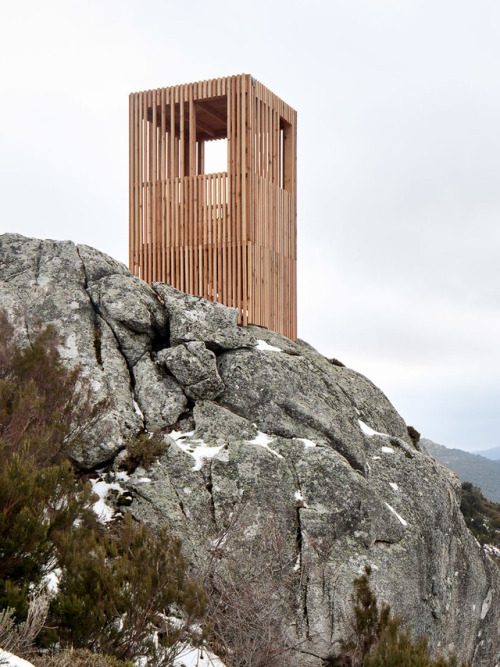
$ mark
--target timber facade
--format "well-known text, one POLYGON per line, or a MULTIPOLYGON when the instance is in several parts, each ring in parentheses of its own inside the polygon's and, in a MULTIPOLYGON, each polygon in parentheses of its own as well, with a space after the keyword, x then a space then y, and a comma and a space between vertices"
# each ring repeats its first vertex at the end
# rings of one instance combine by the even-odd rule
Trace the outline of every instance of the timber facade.
POLYGON ((296 175, 297 117, 295 111, 249 75, 240 75, 130 94, 130 270, 147 282, 158 281, 165 282, 180 290, 239 309, 240 323, 261 325, 295 340, 297 336, 296 247, 297 184, 296 175), (205 174, 205 142, 227 138, 227 170, 205 174))

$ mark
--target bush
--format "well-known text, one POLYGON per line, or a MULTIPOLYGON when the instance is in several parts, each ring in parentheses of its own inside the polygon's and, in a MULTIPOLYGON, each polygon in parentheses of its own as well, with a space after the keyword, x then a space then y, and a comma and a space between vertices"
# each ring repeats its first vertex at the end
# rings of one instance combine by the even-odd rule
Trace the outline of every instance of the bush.
POLYGON ((212 557, 205 575, 204 583, 208 593, 207 627, 209 647, 230 667, 298 667, 301 663, 301 658, 287 625, 287 620, 294 616, 296 600, 294 590, 299 574, 295 569, 296 556, 286 543, 281 527, 272 513, 255 521, 254 507, 244 501, 240 507, 230 513, 225 530, 212 543, 212 557))
MULTIPOLYGON (((163 665, 176 652, 176 643, 188 638, 192 621, 201 617, 205 609, 206 597, 201 587, 188 573, 180 543, 163 531, 156 535, 129 515, 111 528, 99 524, 92 508, 96 499, 89 484, 78 481, 70 462, 64 458, 74 443, 98 416, 102 405, 95 409, 89 387, 78 369, 70 371, 63 366, 57 348, 58 339, 52 328, 43 329, 30 346, 20 351, 12 341, 12 328, 0 311, 0 632, 25 653, 42 626, 33 622, 28 592, 43 592, 47 576, 58 570, 59 588, 50 603, 47 625, 36 640, 45 647, 69 647, 107 654, 111 658, 97 657, 91 653, 57 653, 49 658, 62 666, 69 655, 81 662, 72 664, 118 667, 119 661, 144 656, 163 665), (160 650, 153 643, 154 631, 158 632, 160 650), (169 622, 168 615, 177 616, 175 623, 169 622)), ((140 439, 131 453, 143 464, 158 450, 156 441, 140 439)))
POLYGON ((127 444, 127 457, 125 460, 124 465, 130 472, 139 466, 146 468, 152 463, 165 451, 167 447, 166 443, 153 436, 142 434, 127 444))
POLYGON ((205 610, 206 598, 204 591, 187 573, 187 563, 182 555, 180 542, 170 538, 165 529, 155 535, 142 524, 136 524, 130 515, 126 515, 124 523, 113 533, 97 535, 95 531, 81 532, 77 541, 72 534, 61 534, 58 544, 63 572, 58 593, 52 603, 48 623, 58 628, 49 641, 74 646, 100 650, 121 659, 130 659, 145 655, 155 655, 156 651, 152 640, 153 628, 162 632, 161 644, 165 647, 186 639, 191 623, 202 616, 205 610), (165 624, 165 617, 175 612, 182 611, 183 621, 174 630, 165 624))
POLYGON ((482 544, 490 544, 500 549, 500 504, 489 500, 484 497, 480 488, 469 482, 463 482, 460 508, 468 527, 476 538, 482 544))
POLYGON ((132 661, 122 661, 110 656, 93 653, 86 649, 72 649, 72 648, 43 655, 33 659, 36 667, 135 667, 132 661))
POLYGON ((407 430, 410 437, 414 445, 418 445, 419 441, 420 441, 421 435, 417 429, 416 429, 412 426, 407 426, 407 430))
MULTIPOLYGON (((92 511, 92 492, 89 484, 76 484, 70 462, 64 462, 41 471, 27 449, 21 452, 12 454, 0 472, 0 608, 14 608, 17 621, 25 620, 28 610, 28 591, 40 586, 42 579, 57 567, 57 552, 55 539, 58 534, 66 532, 74 533, 73 528, 75 521, 95 526, 95 517, 92 511)), ((5 449, 0 443, 0 458, 5 456, 5 449)))
MULTIPOLYGON (((409 629, 400 630, 400 620, 392 614, 388 605, 379 606, 376 597, 370 587, 369 580, 371 568, 366 565, 364 574, 353 581, 355 593, 353 639, 349 642, 342 642, 340 655, 329 658, 324 667, 458 667, 455 655, 448 659, 440 657, 434 660, 428 656, 428 640, 425 636, 413 641, 409 629)), ((461 667, 467 667, 463 661, 461 667)))
POLYGON ((36 638, 42 629, 46 621, 49 604, 47 596, 43 592, 39 594, 30 594, 29 607, 26 620, 21 623, 16 623, 14 610, 9 608, 5 609, 0 612, 0 646, 5 650, 17 655, 27 655, 31 650, 34 644, 36 638))
POLYGON ((13 329, 8 320, 5 311, 0 311, 0 440, 3 444, 0 463, 4 463, 11 455, 28 447, 31 455, 39 467, 47 467, 64 459, 76 443, 96 421, 104 408, 104 402, 97 403, 92 400, 90 383, 82 375, 80 368, 68 369, 63 365, 58 350, 59 338, 54 328, 50 326, 41 330, 30 345, 21 349, 14 344, 13 329))

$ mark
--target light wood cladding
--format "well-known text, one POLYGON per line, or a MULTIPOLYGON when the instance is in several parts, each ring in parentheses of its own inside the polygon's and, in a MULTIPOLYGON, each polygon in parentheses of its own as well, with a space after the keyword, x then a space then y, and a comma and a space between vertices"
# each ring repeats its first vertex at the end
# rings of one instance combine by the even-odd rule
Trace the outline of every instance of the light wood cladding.
POLYGON ((130 94, 130 270, 148 282, 163 281, 180 290, 237 308, 241 323, 261 325, 295 340, 297 336, 296 251, 296 127, 296 112, 248 74, 130 94), (205 142, 227 137, 227 171, 204 174, 205 142))

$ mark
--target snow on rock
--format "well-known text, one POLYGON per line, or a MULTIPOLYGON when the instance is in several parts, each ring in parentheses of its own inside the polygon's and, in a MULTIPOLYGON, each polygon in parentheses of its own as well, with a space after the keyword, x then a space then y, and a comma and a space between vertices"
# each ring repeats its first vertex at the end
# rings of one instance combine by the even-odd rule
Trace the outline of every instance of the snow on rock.
POLYGON ((282 352, 282 349, 278 347, 272 345, 261 339, 259 339, 257 343, 257 346, 253 349, 259 349, 257 350, 276 352, 282 352))
POLYGON ((392 506, 387 503, 384 504, 388 507, 388 508, 397 518, 403 526, 408 526, 408 522, 400 516, 392 506))
POLYGON ((123 493, 123 489, 118 482, 106 482, 104 479, 98 478, 96 479, 91 479, 92 488, 93 492, 99 496, 99 500, 94 504, 93 509, 99 519, 103 523, 107 523, 112 520, 115 513, 115 510, 105 502, 110 490, 116 490, 123 493))
POLYGON ((193 467, 193 471, 201 470, 203 463, 205 459, 209 459, 215 457, 223 447, 225 445, 217 446, 211 446, 206 444, 200 439, 200 444, 195 448, 191 454, 195 460, 195 464, 193 467))
POLYGON ((307 508, 308 507, 304 497, 300 489, 295 492, 294 496, 298 506, 306 507, 307 508))
POLYGON ((306 449, 307 448, 317 447, 317 444, 311 440, 304 438, 298 438, 298 440, 302 442, 306 449))
MULTIPOLYGON (((34 667, 33 664, 10 653, 0 648, 0 665, 5 665, 9 667, 34 667)), ((209 665, 211 663, 205 663, 209 665)), ((219 664, 222 665, 222 663, 219 664)), ((185 666, 188 667, 188 665, 185 666)))
POLYGON ((202 439, 188 440, 186 439, 195 432, 184 433, 184 434, 174 431, 170 435, 176 442, 177 445, 186 453, 195 459, 195 463, 192 469, 193 471, 197 471, 201 470, 205 459, 214 458, 225 445, 215 446, 207 445, 202 439))
POLYGON ((369 437, 377 436, 384 437, 391 437, 390 435, 376 431, 370 427, 360 419, 358 419, 358 423, 363 433, 369 437))
POLYGON ((483 621, 491 606, 492 598, 492 590, 493 589, 489 588, 487 595, 482 604, 481 613, 481 621, 482 619, 483 621))
POLYGON ((381 448, 381 450, 383 453, 387 453, 391 454, 394 453, 394 449, 393 448, 384 446, 384 447, 381 448))
POLYGON ((176 658, 175 658, 173 663, 174 667, 225 667, 225 665, 218 657, 204 649, 188 647, 176 658))
POLYGON ((133 405, 135 413, 144 421, 144 415, 139 405, 135 399, 133 401, 133 405))
POLYGON ((495 546, 491 544, 485 544, 483 548, 489 555, 496 558, 500 558, 500 549, 495 546))
POLYGON ((269 451, 278 458, 283 459, 284 457, 279 453, 269 447, 269 443, 270 443, 275 439, 270 437, 265 433, 258 431, 257 435, 254 439, 250 441, 245 441, 249 444, 257 446, 261 446, 269 451))
POLYGON ((60 579, 62 575, 62 571, 61 568, 56 568, 50 572, 44 577, 43 582, 46 590, 49 595, 54 595, 58 592, 60 579))
POLYGON ((194 434, 194 430, 187 432, 183 432, 174 430, 169 433, 169 435, 173 440, 177 442, 181 440, 189 438, 194 434))
POLYGON ((399 488, 397 484, 398 483, 390 482, 389 481, 389 485, 394 491, 398 491, 399 489, 399 488))

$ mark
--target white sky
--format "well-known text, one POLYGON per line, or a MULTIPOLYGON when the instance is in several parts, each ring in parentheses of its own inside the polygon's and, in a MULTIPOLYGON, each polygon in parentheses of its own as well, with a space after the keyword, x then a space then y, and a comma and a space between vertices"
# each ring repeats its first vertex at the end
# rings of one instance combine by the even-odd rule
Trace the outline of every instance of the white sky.
POLYGON ((0 28, 0 229, 43 238, 66 238, 90 244, 126 262, 128 225, 128 93, 136 91, 245 72, 253 75, 299 111, 299 335, 325 353, 364 373, 384 390, 406 420, 428 437, 444 445, 474 450, 498 445, 500 382, 500 274, 498 258, 500 241, 500 3, 496 0, 405 0, 215 1, 54 0, 1 2, 0 28))

